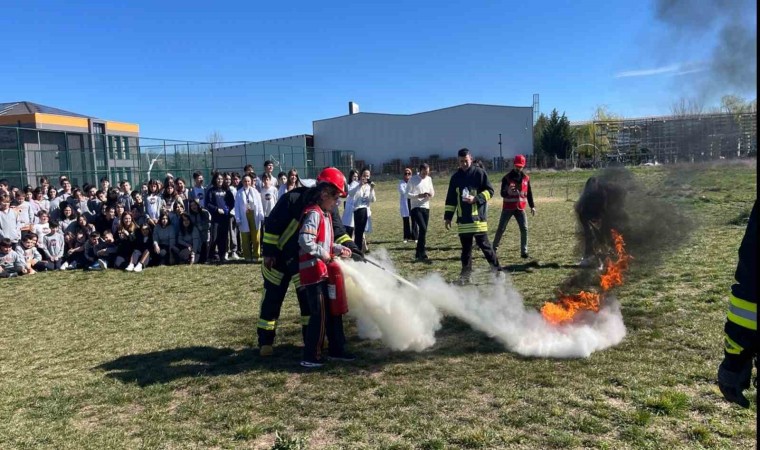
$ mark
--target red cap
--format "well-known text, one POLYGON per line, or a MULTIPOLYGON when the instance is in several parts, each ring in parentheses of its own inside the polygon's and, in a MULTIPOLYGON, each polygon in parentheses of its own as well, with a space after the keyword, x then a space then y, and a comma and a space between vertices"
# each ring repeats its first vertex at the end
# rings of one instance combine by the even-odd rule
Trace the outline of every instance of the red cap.
POLYGON ((514 166, 520 168, 524 167, 526 163, 526 158, 522 155, 517 154, 514 158, 514 166))

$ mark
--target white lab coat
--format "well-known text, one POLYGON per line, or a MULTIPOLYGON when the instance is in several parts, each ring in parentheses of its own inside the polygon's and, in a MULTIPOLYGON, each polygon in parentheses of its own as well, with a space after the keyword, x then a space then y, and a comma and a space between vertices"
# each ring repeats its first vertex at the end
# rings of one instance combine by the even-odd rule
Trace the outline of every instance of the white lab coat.
MULTIPOLYGON (((350 227, 354 228, 354 219, 353 215, 354 205, 353 198, 350 194, 345 201, 345 207, 344 212, 342 216, 342 221, 344 226, 350 227)), ((356 187, 359 183, 358 181, 354 181, 348 187, 349 191, 356 187)))
POLYGON ((253 213, 257 230, 261 229, 264 218, 264 213, 261 201, 260 193, 253 187, 243 188, 238 189, 235 199, 234 213, 239 229, 241 233, 247 233, 251 232, 246 217, 246 212, 250 209, 253 213))
POLYGON ((400 205, 399 203, 400 210, 400 214, 402 218, 406 218, 410 216, 409 205, 406 193, 408 183, 402 179, 399 183, 398 188, 400 199, 400 205))

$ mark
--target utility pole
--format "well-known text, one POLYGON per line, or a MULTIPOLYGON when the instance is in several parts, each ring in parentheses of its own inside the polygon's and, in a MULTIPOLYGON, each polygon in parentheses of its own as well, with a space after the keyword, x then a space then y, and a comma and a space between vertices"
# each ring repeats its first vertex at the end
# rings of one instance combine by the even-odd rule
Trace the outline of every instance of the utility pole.
POLYGON ((503 170, 504 162, 502 152, 502 133, 499 133, 499 141, 498 141, 500 156, 500 165, 499 170, 503 170))

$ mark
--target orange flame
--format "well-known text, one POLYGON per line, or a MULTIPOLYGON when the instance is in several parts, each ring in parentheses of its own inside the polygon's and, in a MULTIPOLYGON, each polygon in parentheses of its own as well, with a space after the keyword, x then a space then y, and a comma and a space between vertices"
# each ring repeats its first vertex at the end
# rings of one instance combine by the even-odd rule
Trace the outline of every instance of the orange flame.
POLYGON ((549 322, 555 325, 561 324, 573 320, 577 313, 583 310, 598 312, 603 295, 607 291, 612 288, 623 284, 623 274, 628 268, 628 263, 631 258, 625 251, 625 245, 622 235, 613 229, 611 231, 617 258, 614 262, 608 257, 605 262, 605 271, 600 278, 600 285, 601 293, 590 291, 581 291, 573 295, 561 294, 556 303, 546 302, 541 309, 542 316, 549 322))

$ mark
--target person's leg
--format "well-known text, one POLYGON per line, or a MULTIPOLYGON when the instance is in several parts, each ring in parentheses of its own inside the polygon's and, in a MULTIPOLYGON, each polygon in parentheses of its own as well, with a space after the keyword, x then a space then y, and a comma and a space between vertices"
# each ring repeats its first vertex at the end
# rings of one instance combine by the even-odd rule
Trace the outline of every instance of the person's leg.
POLYGON ((238 250, 238 238, 237 240, 238 232, 238 227, 234 216, 230 216, 228 219, 228 228, 227 232, 228 236, 228 252, 232 254, 236 253, 238 250))
POLYGON ((494 251, 498 248, 504 232, 512 215, 512 211, 510 210, 502 209, 502 210, 493 243, 494 251))
POLYGON ((472 269, 472 256, 473 234, 470 233, 459 234, 461 246, 461 254, 460 258, 461 262, 461 271, 460 276, 463 282, 468 280, 471 275, 472 269))
POLYGON ((412 236, 410 222, 410 217, 408 216, 406 217, 402 217, 403 227, 403 240, 406 241, 413 239, 412 236))
POLYGON ((413 208, 411 215, 414 224, 415 224, 418 231, 416 249, 415 254, 415 258, 421 259, 427 257, 426 250, 426 240, 427 224, 425 220, 425 216, 426 208, 413 208))
POLYGON ((322 362, 322 350, 325 338, 326 308, 326 282, 309 285, 304 287, 306 298, 308 302, 310 314, 309 322, 306 333, 306 338, 303 355, 303 360, 309 362, 322 362))
POLYGON ((269 270, 263 264, 261 267, 264 280, 263 285, 263 292, 257 329, 259 347, 268 346, 273 345, 276 334, 277 322, 279 318, 283 301, 284 301, 291 278, 291 274, 284 262, 277 261, 269 270))
POLYGON ((256 234, 256 230, 249 228, 249 232, 241 231, 241 247, 243 256, 247 262, 252 259, 252 235, 256 234))
POLYGON ((260 235, 259 231, 256 226, 255 218, 252 211, 246 214, 246 219, 248 222, 249 230, 251 230, 251 244, 250 244, 252 248, 251 257, 257 260, 261 259, 261 248, 260 235))
POLYGON ((227 244, 229 237, 228 235, 229 231, 229 226, 230 222, 224 217, 217 225, 217 237, 216 244, 218 251, 220 260, 226 259, 227 255, 227 244))
POLYGON ((500 268, 497 256, 493 250, 489 241, 487 233, 483 232, 484 233, 475 233, 474 238, 476 243, 483 253, 488 262, 492 268, 500 268))
POLYGON ((219 227, 219 223, 213 221, 210 225, 210 237, 208 257, 209 260, 213 260, 217 256, 220 260, 224 257, 219 253, 219 249, 217 244, 219 239, 219 233, 220 229, 219 227))
MULTIPOLYGON (((412 239, 414 240, 418 240, 419 234, 419 230, 417 225, 412 219, 411 224, 411 231, 412 239)), ((407 199, 407 206, 409 210, 410 212, 411 210, 411 203, 410 199, 407 199)))
POLYGON ((520 232, 521 257, 526 258, 528 257, 528 234, 527 219, 527 215, 525 210, 518 210, 515 215, 515 218, 517 222, 520 232))
POLYGON ((354 233, 355 237, 354 242, 361 248, 362 248, 364 240, 365 229, 367 224, 367 212, 366 208, 361 208, 354 211, 354 220, 355 224, 354 233))

